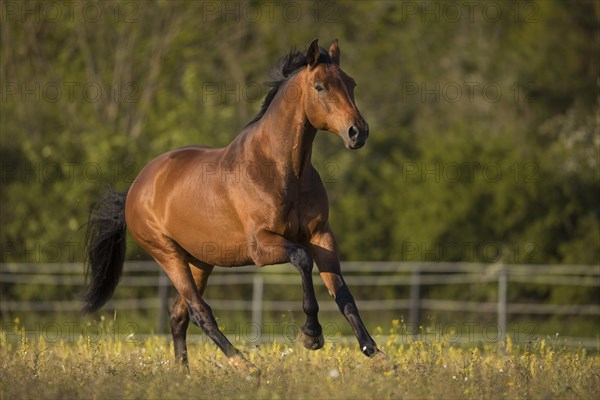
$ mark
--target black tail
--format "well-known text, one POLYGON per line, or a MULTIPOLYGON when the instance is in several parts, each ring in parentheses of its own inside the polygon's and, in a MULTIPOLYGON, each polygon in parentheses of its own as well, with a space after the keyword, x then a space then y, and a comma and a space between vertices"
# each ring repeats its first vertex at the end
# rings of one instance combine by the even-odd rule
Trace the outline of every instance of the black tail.
POLYGON ((85 249, 87 253, 86 268, 86 280, 91 280, 82 300, 84 301, 83 313, 90 313, 102 307, 111 297, 119 281, 122 271, 125 257, 126 241, 125 204, 127 192, 119 193, 110 188, 106 196, 91 207, 85 240, 85 249))

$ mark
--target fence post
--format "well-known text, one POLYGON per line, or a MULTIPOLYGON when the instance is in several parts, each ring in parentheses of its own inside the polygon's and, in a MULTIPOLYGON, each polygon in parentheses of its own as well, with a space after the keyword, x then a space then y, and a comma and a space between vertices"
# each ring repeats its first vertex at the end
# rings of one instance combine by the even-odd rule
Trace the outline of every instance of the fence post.
POLYGON ((252 308, 252 321, 255 325, 257 330, 257 335, 259 343, 262 332, 262 310, 263 296, 264 278, 260 274, 256 273, 253 278, 253 285, 252 308))
POLYGON ((498 295, 497 314, 499 349, 500 354, 504 354, 506 346, 507 318, 507 294, 508 272, 505 266, 502 266, 498 274, 498 295))
POLYGON ((168 300, 168 294, 169 282, 168 278, 164 272, 160 271, 158 278, 158 292, 159 302, 158 317, 156 331, 157 334, 161 334, 165 332, 165 323, 167 318, 168 300))
POLYGON ((410 306, 409 321, 412 325, 412 333, 413 339, 417 339, 419 331, 420 315, 420 296, 421 274, 421 267, 418 265, 414 267, 411 278, 410 297, 410 306))

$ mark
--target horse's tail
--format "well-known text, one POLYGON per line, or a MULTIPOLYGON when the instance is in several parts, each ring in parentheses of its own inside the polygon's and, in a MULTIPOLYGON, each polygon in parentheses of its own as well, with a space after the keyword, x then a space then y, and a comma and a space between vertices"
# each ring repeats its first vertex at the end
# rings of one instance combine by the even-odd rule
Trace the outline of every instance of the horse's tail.
POLYGON ((105 197, 94 204, 90 211, 84 247, 87 254, 86 264, 86 279, 89 283, 87 290, 82 299, 84 303, 83 312, 90 313, 102 307, 111 297, 120 279, 126 252, 126 237, 125 204, 127 192, 119 193, 111 188, 105 197))

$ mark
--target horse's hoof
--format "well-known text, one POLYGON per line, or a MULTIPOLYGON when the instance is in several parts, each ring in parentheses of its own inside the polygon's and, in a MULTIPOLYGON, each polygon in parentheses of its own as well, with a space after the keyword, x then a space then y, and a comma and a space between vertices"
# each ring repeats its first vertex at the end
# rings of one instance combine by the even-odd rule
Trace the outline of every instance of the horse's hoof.
POLYGON ((240 355, 238 354, 230 357, 228 361, 230 365, 237 371, 249 377, 259 377, 261 373, 260 369, 240 355))
POLYGON ((311 350, 316 350, 321 349, 324 345, 324 338, 322 334, 319 335, 315 337, 307 335, 307 334, 302 331, 300 331, 300 338, 299 338, 302 344, 306 349, 311 350))
POLYGON ((374 354, 369 357, 369 362, 371 370, 375 372, 383 373, 388 372, 392 372, 396 369, 395 365, 385 353, 379 350, 377 350, 374 354))

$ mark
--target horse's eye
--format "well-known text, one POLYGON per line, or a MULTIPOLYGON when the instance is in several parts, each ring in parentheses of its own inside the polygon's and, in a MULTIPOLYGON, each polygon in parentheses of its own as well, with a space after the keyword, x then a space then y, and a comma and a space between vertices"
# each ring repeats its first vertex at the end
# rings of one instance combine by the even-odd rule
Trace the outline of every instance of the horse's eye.
POLYGON ((325 90, 324 86, 321 84, 317 83, 316 85, 315 83, 315 89, 319 92, 321 92, 325 90))

